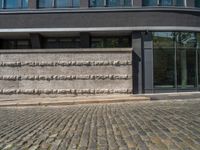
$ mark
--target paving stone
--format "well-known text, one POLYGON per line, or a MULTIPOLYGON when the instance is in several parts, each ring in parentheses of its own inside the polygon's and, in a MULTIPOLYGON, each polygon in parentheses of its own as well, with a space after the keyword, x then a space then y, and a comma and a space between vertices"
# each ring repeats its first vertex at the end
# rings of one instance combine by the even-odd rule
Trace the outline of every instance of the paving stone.
POLYGON ((44 150, 50 149, 55 150, 87 150, 139 150, 166 150, 164 149, 176 150, 180 149, 187 150, 199 150, 200 144, 200 100, 194 100, 177 101, 158 101, 127 103, 105 104, 92 104, 71 106, 41 107, 4 107, 0 108, 0 149, 22 150, 24 149, 35 150, 39 149, 44 150))

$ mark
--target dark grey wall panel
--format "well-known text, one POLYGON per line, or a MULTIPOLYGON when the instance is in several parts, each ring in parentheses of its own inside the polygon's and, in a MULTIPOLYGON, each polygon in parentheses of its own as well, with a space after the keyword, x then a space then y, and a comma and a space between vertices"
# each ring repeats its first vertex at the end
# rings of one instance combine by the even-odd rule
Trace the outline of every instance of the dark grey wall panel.
POLYGON ((29 0, 29 8, 32 9, 36 9, 37 7, 37 0, 29 0))
POLYGON ((0 13, 0 20, 4 20, 0 22, 0 28, 72 28, 95 27, 123 27, 146 26, 183 26, 200 27, 200 11, 186 11, 174 10, 170 11, 162 10, 150 10, 148 11, 143 9, 140 11, 93 11, 85 12, 87 11, 73 12, 54 12, 48 13, 50 12, 37 13, 33 11, 32 13, 0 13))

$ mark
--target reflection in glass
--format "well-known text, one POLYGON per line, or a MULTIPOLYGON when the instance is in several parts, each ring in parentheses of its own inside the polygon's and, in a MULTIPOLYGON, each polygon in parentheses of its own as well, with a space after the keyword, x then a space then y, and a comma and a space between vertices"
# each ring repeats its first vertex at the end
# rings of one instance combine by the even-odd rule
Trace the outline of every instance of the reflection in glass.
POLYGON ((0 0, 0 9, 4 8, 3 7, 3 0, 0 0))
POLYGON ((80 38, 74 37, 70 38, 47 38, 44 40, 44 44, 43 47, 46 48, 80 48, 80 38))
POLYGON ((157 0, 143 0, 143 6, 157 6, 157 0))
POLYGON ((114 47, 122 48, 129 47, 131 46, 130 39, 129 37, 93 37, 91 41, 91 47, 94 48, 116 48, 114 47))
MULTIPOLYGON (((153 32, 154 60, 154 87, 157 88, 157 87, 162 88, 172 88, 174 87, 181 90, 186 89, 193 89, 197 87, 197 70, 200 66, 199 67, 197 67, 197 57, 198 59, 200 54, 197 56, 197 51, 196 51, 199 46, 200 37, 199 34, 188 32, 155 32, 154 34, 153 32)), ((200 60, 198 63, 200 65, 200 60)), ((200 70, 199 73, 200 75, 200 70)))
POLYGON ((38 7, 41 8, 70 8, 79 7, 80 5, 80 0, 39 0, 38 7))
POLYGON ((56 0, 55 3, 55 7, 58 8, 67 7, 67 1, 65 0, 56 0))
POLYGON ((113 7, 120 6, 120 0, 107 0, 107 6, 109 7, 113 7))
POLYGON ((155 32, 154 35, 153 42, 154 40, 154 84, 155 88, 161 87, 164 88, 175 88, 175 80, 174 73, 175 75, 174 68, 174 57, 175 53, 174 46, 174 42, 173 33, 171 32, 155 32))
POLYGON ((29 0, 22 0, 22 8, 28 8, 28 4, 29 0))
POLYGON ((80 0, 73 0, 72 3, 72 7, 80 7, 80 0))
POLYGON ((17 0, 4 0, 4 7, 8 9, 19 8, 19 4, 17 0))
POLYGON ((176 6, 184 6, 184 0, 176 0, 176 6))
POLYGON ((90 0, 90 6, 93 7, 104 7, 104 0, 90 0))
POLYGON ((30 41, 28 40, 4 40, 2 44, 2 48, 5 49, 30 49, 31 47, 30 41))
POLYGON ((128 6, 132 6, 132 0, 90 0, 90 7, 115 7, 128 6))
POLYGON ((53 5, 53 0, 39 0, 39 4, 38 2, 39 8, 51 8, 53 5))
POLYGON ((195 7, 200 7, 200 0, 195 0, 195 7))
POLYGON ((132 6, 132 1, 130 0, 124 0, 124 2, 123 6, 132 6))
POLYGON ((195 87, 196 75, 196 35, 193 33, 181 32, 177 32, 179 33, 175 33, 176 37, 177 45, 177 80, 178 88, 183 88, 181 89, 195 87))
POLYGON ((172 6, 173 4, 173 0, 160 0, 160 5, 163 6, 172 6))

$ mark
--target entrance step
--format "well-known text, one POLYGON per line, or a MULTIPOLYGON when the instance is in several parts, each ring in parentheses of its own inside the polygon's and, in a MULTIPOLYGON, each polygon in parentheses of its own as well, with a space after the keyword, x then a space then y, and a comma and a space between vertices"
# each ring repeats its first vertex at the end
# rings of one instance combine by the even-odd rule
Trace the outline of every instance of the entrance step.
POLYGON ((150 98, 152 100, 170 100, 185 99, 183 100, 190 99, 200 99, 200 92, 182 92, 178 93, 159 93, 151 94, 137 95, 140 96, 146 96, 150 98))

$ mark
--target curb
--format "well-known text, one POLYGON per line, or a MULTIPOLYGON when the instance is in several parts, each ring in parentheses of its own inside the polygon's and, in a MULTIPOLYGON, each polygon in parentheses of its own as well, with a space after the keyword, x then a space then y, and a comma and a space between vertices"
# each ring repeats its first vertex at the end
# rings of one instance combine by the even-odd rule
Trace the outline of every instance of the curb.
MULTIPOLYGON (((78 100, 66 100, 58 101, 60 100, 52 101, 51 100, 44 102, 42 100, 38 102, 28 102, 28 100, 23 102, 20 102, 20 100, 16 101, 12 103, 0 102, 0 107, 10 107, 31 106, 58 106, 71 105, 88 104, 98 104, 115 103, 132 102, 146 101, 150 101, 151 100, 150 97, 121 97, 117 98, 105 98, 101 99, 101 98, 93 100, 94 99, 78 100)), ((67 99, 69 99, 68 97, 67 99)))

